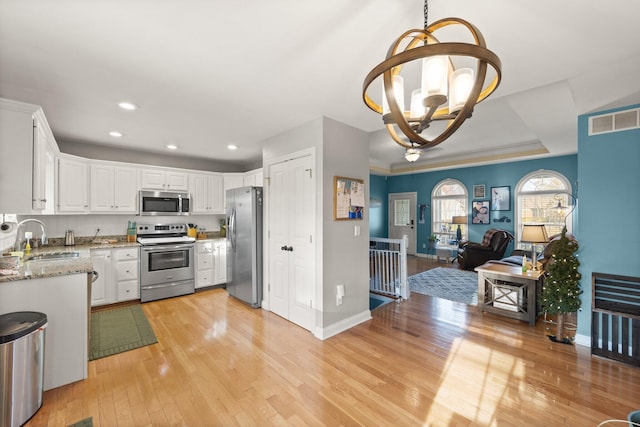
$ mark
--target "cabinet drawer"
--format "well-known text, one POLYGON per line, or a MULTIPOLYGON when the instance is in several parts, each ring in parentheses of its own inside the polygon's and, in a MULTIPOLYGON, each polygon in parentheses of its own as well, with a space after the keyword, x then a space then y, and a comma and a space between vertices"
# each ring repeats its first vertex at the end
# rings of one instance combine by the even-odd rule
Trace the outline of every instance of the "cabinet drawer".
POLYGON ((211 269, 213 266, 213 258, 212 254, 207 254, 203 255, 199 254, 197 258, 197 268, 198 270, 207 269, 211 269))
POLYGON ((116 281, 131 280, 136 280, 138 277, 138 263, 136 259, 131 261, 121 261, 117 263, 116 270, 116 281))
POLYGON ((208 254, 212 253, 213 249, 213 243, 211 242, 198 242, 196 245, 197 253, 200 254, 208 254))
POLYGON ((137 279, 132 281, 117 282, 117 293, 116 297, 118 302, 123 301, 137 299, 139 298, 139 288, 137 279))
POLYGON ((196 277, 196 287, 198 288, 202 287, 211 286, 213 282, 212 279, 213 273, 212 269, 208 269, 204 270, 201 270, 197 272, 196 277))
POLYGON ((118 261, 135 259, 136 260, 138 259, 139 249, 138 247, 133 247, 131 248, 119 249, 115 251, 115 256, 118 261))

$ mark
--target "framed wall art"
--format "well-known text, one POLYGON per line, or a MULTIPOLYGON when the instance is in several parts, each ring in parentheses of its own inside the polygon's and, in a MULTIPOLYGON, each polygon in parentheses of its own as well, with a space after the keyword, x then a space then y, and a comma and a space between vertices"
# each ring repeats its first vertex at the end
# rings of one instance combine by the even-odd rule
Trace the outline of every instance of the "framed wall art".
POLYGON ((502 186, 500 187, 491 187, 491 211, 510 211, 510 186, 502 186))
POLYGON ((473 188, 473 197, 476 199, 482 199, 486 197, 485 194, 485 186, 483 185, 474 185, 473 188))
POLYGON ((480 201, 473 201, 471 220, 471 224, 490 224, 490 218, 489 214, 490 210, 490 200, 482 200, 480 201))
POLYGON ((342 220, 363 219, 363 212, 365 204, 365 195, 364 180, 337 176, 334 176, 334 220, 342 220))

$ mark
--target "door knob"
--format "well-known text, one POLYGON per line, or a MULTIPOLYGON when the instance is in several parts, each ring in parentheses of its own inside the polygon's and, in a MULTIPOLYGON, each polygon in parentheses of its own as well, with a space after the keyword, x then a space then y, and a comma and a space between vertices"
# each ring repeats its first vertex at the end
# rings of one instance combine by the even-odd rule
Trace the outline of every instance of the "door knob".
POLYGON ((283 247, 282 245, 281 250, 287 251, 288 250, 286 245, 284 246, 283 247))
POLYGON ((289 246, 287 250, 292 252, 293 251, 293 247, 291 246, 289 246))

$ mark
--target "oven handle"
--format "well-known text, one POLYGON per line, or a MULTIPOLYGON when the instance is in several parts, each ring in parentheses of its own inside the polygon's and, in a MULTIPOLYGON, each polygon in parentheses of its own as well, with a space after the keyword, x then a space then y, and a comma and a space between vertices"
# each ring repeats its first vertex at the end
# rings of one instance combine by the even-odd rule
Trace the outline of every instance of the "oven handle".
POLYGON ((231 213, 230 220, 229 229, 230 227, 230 238, 233 251, 235 252, 236 248, 236 210, 237 209, 233 208, 231 213))
POLYGON ((162 251, 178 249, 188 249, 193 248, 194 244, 192 243, 184 243, 186 244, 168 245, 161 245, 143 246, 142 245, 141 250, 147 252, 158 251, 162 251))

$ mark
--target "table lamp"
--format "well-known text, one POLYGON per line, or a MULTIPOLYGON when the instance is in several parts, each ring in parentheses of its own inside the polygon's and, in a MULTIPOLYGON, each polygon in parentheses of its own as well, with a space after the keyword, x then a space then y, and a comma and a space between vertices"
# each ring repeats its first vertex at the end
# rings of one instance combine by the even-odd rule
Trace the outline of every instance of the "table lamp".
POLYGON ((467 216, 453 216, 452 219, 452 224, 457 224, 456 237, 456 239, 459 243, 462 239, 462 233, 460 225, 462 224, 466 224, 467 222, 467 216))
POLYGON ((541 225, 527 224, 523 225, 522 234, 520 241, 526 243, 531 243, 532 249, 531 262, 532 260, 532 270, 537 272, 537 261, 536 254, 535 245, 541 243, 546 243, 548 239, 545 226, 541 225))

